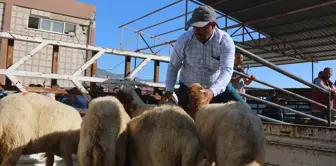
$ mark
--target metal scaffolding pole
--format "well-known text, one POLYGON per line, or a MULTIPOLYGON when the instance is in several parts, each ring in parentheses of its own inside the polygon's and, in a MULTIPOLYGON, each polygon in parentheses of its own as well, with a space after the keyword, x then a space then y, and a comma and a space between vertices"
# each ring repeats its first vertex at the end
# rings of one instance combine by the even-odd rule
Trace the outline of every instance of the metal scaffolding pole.
POLYGON ((309 87, 315 88, 321 90, 321 91, 329 93, 330 91, 326 89, 320 87, 304 80, 284 70, 280 68, 274 64, 266 60, 265 60, 258 56, 238 46, 236 46, 237 49, 247 57, 266 66, 267 66, 272 69, 282 74, 306 85, 309 87))
POLYGON ((301 115, 317 120, 322 122, 329 123, 328 121, 311 115, 303 113, 299 111, 297 111, 293 109, 279 105, 262 99, 246 94, 242 93, 239 93, 243 96, 260 102, 265 104, 273 106, 278 108, 285 109, 287 110, 298 114, 301 115))
POLYGON ((178 0, 174 2, 167 5, 156 10, 145 15, 133 20, 126 23, 118 27, 120 28, 125 26, 134 22, 142 19, 151 15, 160 11, 176 4, 179 4, 177 3, 184 1, 182 0, 178 0))
MULTIPOLYGON (((257 79, 255 79, 254 82, 258 82, 259 83, 273 88, 279 90, 283 92, 291 95, 306 101, 312 103, 316 104, 327 109, 327 106, 310 99, 305 97, 292 92, 282 88, 280 88, 271 84, 265 82, 257 79)), ((243 73, 236 71, 233 72, 235 73, 242 76, 246 78, 250 78, 249 76, 243 73)), ((334 111, 336 111, 335 109, 331 109, 334 111)))

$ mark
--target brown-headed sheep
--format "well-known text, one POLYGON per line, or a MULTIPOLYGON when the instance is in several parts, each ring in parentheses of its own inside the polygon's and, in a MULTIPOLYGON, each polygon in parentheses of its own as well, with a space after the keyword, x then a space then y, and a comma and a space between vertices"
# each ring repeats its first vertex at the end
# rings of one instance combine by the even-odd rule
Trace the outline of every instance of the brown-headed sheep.
POLYGON ((77 156, 79 166, 124 166, 126 158, 126 151, 127 137, 126 128, 127 124, 130 120, 129 115, 125 111, 123 106, 118 99, 112 96, 107 96, 103 97, 98 97, 94 99, 90 102, 88 110, 84 118, 81 126, 80 139, 77 156))
POLYGON ((21 155, 25 155, 46 152, 47 159, 45 164, 48 166, 52 166, 54 162, 54 154, 63 158, 67 166, 72 166, 72 154, 76 154, 78 146, 79 140, 80 126, 82 119, 77 111, 71 107, 40 94, 34 93, 17 93, 15 94, 11 94, 0 100, 0 153, 3 159, 1 166, 15 166, 17 163, 21 155))
POLYGON ((263 165, 265 160, 266 150, 265 151, 266 146, 264 134, 264 129, 260 118, 246 105, 240 102, 229 102, 224 104, 220 103, 216 104, 206 104, 205 96, 201 91, 203 88, 199 83, 193 83, 188 88, 190 109, 196 109, 195 120, 196 125, 200 133, 201 142, 207 154, 207 163, 204 165, 208 165, 214 162, 218 166, 231 166, 254 165, 263 165))
POLYGON ((128 133, 128 161, 130 166, 195 166, 201 159, 199 134, 193 119, 180 107, 172 105, 163 105, 159 106, 153 105, 145 105, 134 90, 123 86, 116 95, 116 96, 123 104, 129 114, 132 118, 127 127, 128 133))

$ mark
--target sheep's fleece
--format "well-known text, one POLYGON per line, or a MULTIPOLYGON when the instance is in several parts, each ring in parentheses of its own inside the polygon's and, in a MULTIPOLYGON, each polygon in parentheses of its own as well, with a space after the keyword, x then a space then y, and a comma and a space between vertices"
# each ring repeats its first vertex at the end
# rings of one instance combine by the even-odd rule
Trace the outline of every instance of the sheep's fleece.
POLYGON ((205 96, 199 91, 203 88, 198 84, 193 84, 189 86, 189 100, 200 100, 193 103, 198 103, 195 121, 196 125, 200 132, 201 142, 207 153, 208 160, 212 162, 215 161, 217 166, 232 166, 255 165, 263 165, 265 160, 266 146, 264 134, 264 129, 260 119, 251 109, 241 102, 232 101, 224 104, 204 104, 205 96))
POLYGON ((170 105, 162 105, 151 109, 150 109, 135 117, 129 122, 128 127, 129 136, 128 147, 128 161, 130 162, 130 166, 195 166, 200 159, 200 144, 199 135, 194 122, 181 107, 170 105))
POLYGON ((123 106, 117 98, 109 96, 95 98, 91 101, 87 112, 83 119, 83 122, 81 126, 80 139, 77 156, 79 166, 121 166, 125 165, 126 155, 127 134, 126 130, 127 124, 130 120, 130 118, 126 112, 123 106))
POLYGON ((35 93, 14 93, 0 100, 0 153, 3 158, 2 166, 16 166, 21 154, 30 154, 46 152, 47 160, 46 165, 52 165, 54 160, 54 154, 63 158, 67 166, 72 166, 72 159, 71 155, 77 153, 80 126, 82 119, 77 111, 73 108, 43 95, 35 93))

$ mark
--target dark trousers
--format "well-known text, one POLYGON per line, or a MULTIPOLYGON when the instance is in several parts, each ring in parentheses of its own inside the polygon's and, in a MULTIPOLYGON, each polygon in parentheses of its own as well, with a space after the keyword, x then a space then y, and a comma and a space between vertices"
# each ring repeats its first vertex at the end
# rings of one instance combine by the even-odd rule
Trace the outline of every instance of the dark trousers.
MULTIPOLYGON (((231 81, 227 86, 225 91, 222 93, 214 97, 212 101, 209 103, 225 103, 231 100, 238 101, 240 101, 248 106, 249 106, 246 102, 241 96, 237 90, 233 87, 231 81)), ((182 83, 180 81, 180 86, 177 92, 178 101, 178 105, 185 109, 186 110, 188 110, 188 87, 182 83)))

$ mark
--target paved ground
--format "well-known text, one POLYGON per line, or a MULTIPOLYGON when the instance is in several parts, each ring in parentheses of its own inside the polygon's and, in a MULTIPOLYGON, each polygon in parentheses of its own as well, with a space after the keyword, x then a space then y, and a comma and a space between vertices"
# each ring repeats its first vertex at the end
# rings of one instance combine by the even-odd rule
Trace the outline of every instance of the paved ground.
MULTIPOLYGON (((18 164, 16 165, 19 166, 45 166, 45 158, 43 158, 43 153, 38 153, 40 154, 27 155, 23 155, 21 156, 18 164)), ((55 157, 55 161, 54 166, 65 166, 65 165, 62 159, 56 156, 55 157)), ((73 162, 74 166, 77 166, 76 157, 77 156, 73 155, 73 162)))

